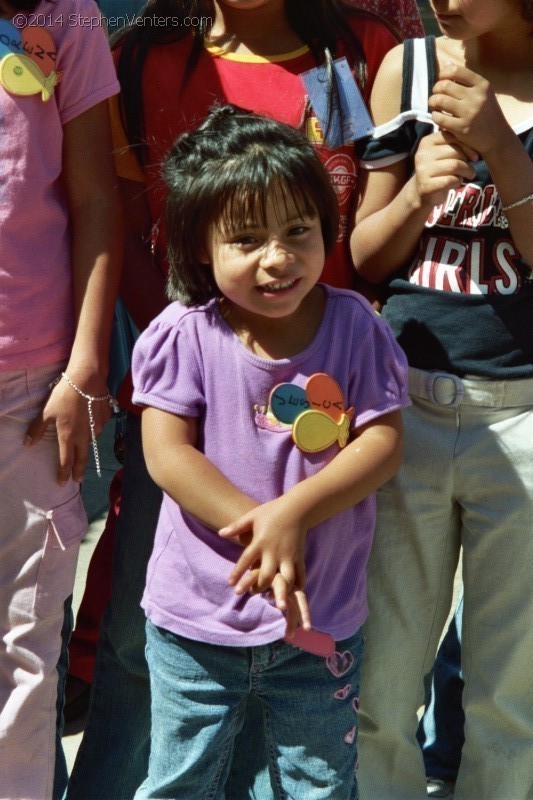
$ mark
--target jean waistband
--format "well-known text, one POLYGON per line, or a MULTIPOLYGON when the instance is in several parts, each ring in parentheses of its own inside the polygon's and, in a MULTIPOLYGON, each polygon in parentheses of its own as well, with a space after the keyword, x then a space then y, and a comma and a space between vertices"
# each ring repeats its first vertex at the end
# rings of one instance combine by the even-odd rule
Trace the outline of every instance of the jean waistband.
POLYGON ((508 408, 524 406, 533 406, 533 378, 502 380, 496 380, 461 378, 449 373, 438 371, 425 371, 409 367, 409 391, 412 396, 429 401, 444 407, 455 408, 461 405, 497 408, 508 408))

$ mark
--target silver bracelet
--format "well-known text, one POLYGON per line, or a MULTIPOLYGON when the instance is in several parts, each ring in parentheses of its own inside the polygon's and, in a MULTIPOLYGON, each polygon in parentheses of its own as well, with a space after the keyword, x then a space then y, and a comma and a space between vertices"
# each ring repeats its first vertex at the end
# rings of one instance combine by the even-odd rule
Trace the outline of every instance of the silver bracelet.
POLYGON ((95 423, 92 408, 93 402, 108 402, 114 414, 119 413, 120 409, 117 400, 109 393, 104 396, 92 396, 87 394, 77 387, 64 371, 58 378, 50 384, 50 388, 56 386, 62 378, 68 383, 70 387, 80 395, 83 399, 87 401, 88 407, 89 424, 91 435, 91 439, 96 469, 98 477, 102 477, 95 428, 95 423))
POLYGON ((507 211, 523 205, 528 202, 533 200, 533 193, 532 193, 506 206, 502 206, 502 211, 506 212, 507 211))

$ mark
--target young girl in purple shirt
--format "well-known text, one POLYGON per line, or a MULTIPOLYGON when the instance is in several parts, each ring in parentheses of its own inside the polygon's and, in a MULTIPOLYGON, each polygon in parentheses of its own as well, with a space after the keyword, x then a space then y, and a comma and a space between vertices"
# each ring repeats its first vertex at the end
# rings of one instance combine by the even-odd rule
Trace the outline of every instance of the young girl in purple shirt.
POLYGON ((362 650, 361 626, 366 616, 365 568, 374 528, 374 491, 396 471, 401 457, 400 408, 407 404, 404 355, 368 303, 355 293, 318 284, 326 253, 336 238, 337 203, 328 178, 311 145, 293 128, 229 106, 214 110, 197 130, 179 137, 166 160, 171 297, 178 298, 145 331, 134 350, 134 401, 143 406, 143 444, 149 472, 165 492, 143 602, 147 617, 147 654, 152 684, 152 740, 149 773, 136 797, 223 797, 235 736, 242 725, 247 696, 255 693, 264 708, 273 791, 296 798, 356 798, 355 772, 359 673, 362 650))

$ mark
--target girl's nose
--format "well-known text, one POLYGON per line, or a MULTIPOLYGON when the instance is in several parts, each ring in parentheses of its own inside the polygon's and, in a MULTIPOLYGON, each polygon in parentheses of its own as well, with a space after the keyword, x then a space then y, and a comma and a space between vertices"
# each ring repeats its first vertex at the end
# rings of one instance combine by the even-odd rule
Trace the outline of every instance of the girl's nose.
POLYGON ((272 239, 266 242, 261 251, 260 262, 261 266, 265 268, 273 268, 282 267, 294 261, 294 255, 287 250, 277 239, 272 239))

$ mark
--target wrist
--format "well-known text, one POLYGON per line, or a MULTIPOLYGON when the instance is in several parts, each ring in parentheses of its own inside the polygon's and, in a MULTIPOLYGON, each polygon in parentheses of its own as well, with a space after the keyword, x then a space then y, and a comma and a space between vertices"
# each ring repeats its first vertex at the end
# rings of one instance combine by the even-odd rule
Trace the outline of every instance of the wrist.
POLYGON ((523 157, 524 152, 524 148, 520 140, 510 127, 501 138, 490 147, 479 151, 479 155, 486 163, 492 175, 492 164, 500 167, 507 162, 511 162, 517 157, 523 157))
POLYGON ((64 381, 70 388, 74 392, 87 403, 87 411, 91 442, 94 456, 96 471, 98 477, 102 477, 97 440, 97 431, 94 410, 94 405, 106 404, 115 413, 119 412, 118 404, 115 398, 110 394, 105 385, 105 393, 100 395, 93 395, 85 391, 76 384, 67 373, 64 371, 50 384, 50 388, 53 389, 64 381))
POLYGON ((276 501, 282 504, 282 511, 284 518, 292 520, 297 526, 307 530, 317 524, 316 516, 316 512, 318 496, 316 492, 309 492, 304 482, 297 483, 276 501))
POLYGON ((101 359, 90 362, 86 362, 71 358, 65 368, 64 373, 81 389, 88 394, 103 394, 107 393, 107 380, 109 367, 107 359, 101 359))
POLYGON ((401 206, 406 209, 407 215, 419 217, 425 222, 425 221, 433 209, 434 205, 432 198, 427 198, 419 193, 415 174, 411 179, 406 183, 404 189, 398 196, 401 206))

